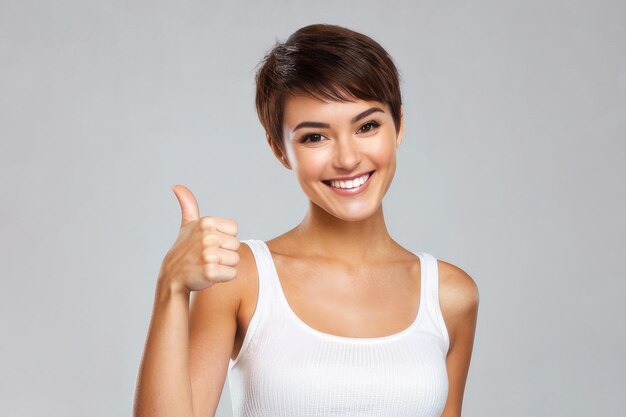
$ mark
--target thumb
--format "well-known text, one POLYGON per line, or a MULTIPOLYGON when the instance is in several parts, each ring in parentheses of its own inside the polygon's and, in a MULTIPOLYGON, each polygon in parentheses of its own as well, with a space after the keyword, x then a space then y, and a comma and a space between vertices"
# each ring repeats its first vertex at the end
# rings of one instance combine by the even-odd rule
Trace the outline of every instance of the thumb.
POLYGON ((198 204, 194 196, 190 190, 186 187, 178 184, 171 187, 177 198, 181 208, 182 216, 181 227, 188 223, 200 219, 198 204))

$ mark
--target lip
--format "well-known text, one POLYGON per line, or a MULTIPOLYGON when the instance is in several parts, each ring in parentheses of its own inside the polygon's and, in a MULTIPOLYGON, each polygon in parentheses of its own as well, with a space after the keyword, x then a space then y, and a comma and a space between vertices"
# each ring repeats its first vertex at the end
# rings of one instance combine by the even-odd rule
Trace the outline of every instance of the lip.
MULTIPOLYGON (((353 196, 362 193, 367 189, 372 178, 375 174, 375 171, 371 171, 367 181, 358 187, 349 189, 345 189, 333 187, 330 183, 323 181, 324 184, 334 192, 340 195, 349 196, 353 196)), ((351 178, 357 178, 362 175, 367 174, 367 172, 365 173, 351 178)))
POLYGON ((369 171, 358 174, 348 177, 340 177, 323 180, 323 182, 328 183, 331 181, 345 181, 352 180, 356 178, 358 178, 366 174, 370 174, 370 175, 375 171, 374 170, 370 171, 369 171))

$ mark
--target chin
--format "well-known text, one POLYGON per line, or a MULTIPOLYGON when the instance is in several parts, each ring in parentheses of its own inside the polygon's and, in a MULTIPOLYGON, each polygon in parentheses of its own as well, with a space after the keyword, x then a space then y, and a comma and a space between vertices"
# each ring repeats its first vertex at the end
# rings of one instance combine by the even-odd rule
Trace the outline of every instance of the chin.
POLYGON ((379 205, 375 207, 361 207, 352 209, 345 209, 341 210, 333 209, 328 207, 320 206, 322 210, 326 211, 330 215, 340 220, 348 222, 357 222, 366 220, 371 217, 375 215, 378 210, 379 205))
POLYGON ((337 215, 330 213, 332 215, 336 218, 343 221, 348 222, 357 222, 364 221, 371 217, 373 214, 362 216, 343 216, 337 215))

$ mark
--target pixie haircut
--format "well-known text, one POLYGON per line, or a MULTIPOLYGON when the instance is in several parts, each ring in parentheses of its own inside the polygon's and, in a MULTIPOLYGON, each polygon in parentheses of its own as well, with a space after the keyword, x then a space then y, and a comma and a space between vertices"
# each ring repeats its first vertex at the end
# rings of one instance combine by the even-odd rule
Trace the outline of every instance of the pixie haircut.
POLYGON ((289 95, 302 94, 324 101, 353 101, 357 99, 382 102, 389 106, 396 130, 398 132, 401 122, 401 94, 398 70, 389 54, 376 41, 365 35, 340 26, 324 24, 315 24, 300 28, 283 43, 278 42, 264 57, 256 74, 256 108, 259 119, 265 130, 268 141, 272 141, 284 152, 284 141, 282 130, 285 100, 289 95))

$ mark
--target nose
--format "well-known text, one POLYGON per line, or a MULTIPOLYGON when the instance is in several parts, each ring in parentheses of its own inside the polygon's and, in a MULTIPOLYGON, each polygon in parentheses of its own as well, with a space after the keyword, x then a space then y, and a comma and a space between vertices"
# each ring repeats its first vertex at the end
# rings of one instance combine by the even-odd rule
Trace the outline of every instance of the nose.
POLYGON ((352 171, 361 163, 361 153, 353 138, 349 137, 341 138, 336 141, 335 157, 333 163, 334 167, 338 170, 352 171))

